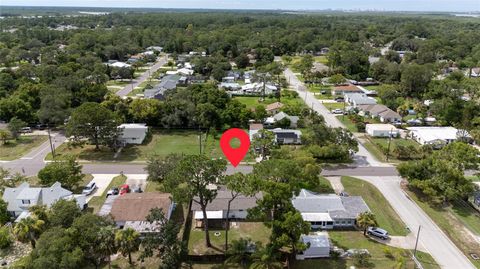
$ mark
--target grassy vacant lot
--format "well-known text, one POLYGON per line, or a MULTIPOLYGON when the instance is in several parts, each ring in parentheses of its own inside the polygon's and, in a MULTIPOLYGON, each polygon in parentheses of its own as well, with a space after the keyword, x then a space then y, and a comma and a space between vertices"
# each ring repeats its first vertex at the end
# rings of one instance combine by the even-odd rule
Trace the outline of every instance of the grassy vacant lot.
MULTIPOLYGON (((386 155, 382 149, 382 148, 387 149, 388 147, 389 139, 385 138, 374 138, 367 136, 366 137, 364 145, 367 149, 370 152, 380 161, 384 162, 388 160, 386 160, 386 155)), ((390 149, 389 162, 398 162, 400 161, 393 156, 393 152, 398 145, 405 146, 413 146, 418 149, 420 146, 418 143, 411 139, 406 139, 399 138, 391 140, 390 149)))
POLYGON ((327 109, 331 111, 335 109, 342 109, 342 111, 345 107, 345 103, 341 102, 337 102, 333 103, 322 103, 327 109))
POLYGON ((480 268, 480 260, 472 260, 469 253, 475 253, 480 256, 480 244, 468 235, 468 232, 464 229, 470 229, 470 231, 480 237, 480 217, 477 211, 461 202, 455 202, 451 205, 447 207, 441 207, 432 205, 423 199, 418 196, 420 196, 408 190, 407 191, 409 195, 447 235, 470 260, 477 268, 480 268))
MULTIPOLYGON (((214 254, 223 253, 225 240, 225 230, 209 230, 211 241, 213 248, 206 249, 205 244, 205 234, 203 230, 194 228, 193 223, 190 232, 188 242, 188 246, 189 254, 214 254), (215 232, 219 232, 221 236, 214 236, 215 232)), ((260 222, 237 222, 237 227, 229 229, 229 242, 242 238, 250 238, 255 242, 259 241, 265 246, 269 239, 270 233, 270 229, 260 222)))
MULTIPOLYGON (((199 132, 195 130, 179 130, 164 129, 160 130, 152 130, 151 137, 146 139, 143 145, 130 145, 124 148, 116 160, 114 157, 114 153, 111 149, 102 147, 100 150, 96 151, 94 145, 85 145, 82 147, 71 147, 66 143, 61 145, 56 151, 58 157, 70 154, 76 155, 79 160, 92 161, 116 161, 120 162, 139 161, 145 161, 152 156, 157 156, 164 157, 171 153, 188 154, 199 154, 200 150, 199 132)), ((202 151, 208 156, 215 158, 223 158, 224 156, 220 148, 219 143, 220 135, 214 134, 209 134, 207 138, 203 132, 202 137, 202 151)), ((248 153, 245 160, 253 160, 251 153, 248 153)), ((50 153, 46 159, 51 159, 50 153)), ((235 142, 231 145, 235 147, 235 142)))
MULTIPOLYGON (((261 97, 245 96, 237 96, 239 97, 234 97, 234 98, 247 106, 247 108, 254 108, 259 105, 261 105, 265 106, 272 103, 279 101, 277 98, 267 98, 262 102, 259 101, 261 97)), ((297 98, 285 97, 281 97, 280 102, 284 104, 284 105, 299 106, 303 106, 305 105, 303 101, 298 97, 297 98)))
POLYGON ((359 179, 351 177, 342 177, 341 181, 344 187, 345 191, 351 195, 360 196, 364 199, 370 209, 376 216, 379 226, 387 230, 392 235, 406 235, 407 233, 404 223, 393 209, 389 203, 376 187, 369 183, 359 179))
POLYGON ((33 135, 31 136, 21 136, 16 140, 7 140, 7 143, 0 145, 0 160, 12 160, 20 158, 26 154, 30 151, 39 146, 47 140, 48 136, 39 136, 33 135))
POLYGON ((109 91, 113 93, 115 93, 119 90, 123 88, 130 83, 131 83, 130 80, 109 80, 111 81, 107 81, 106 85, 109 91))
MULTIPOLYGON (((355 123, 352 122, 347 115, 340 115, 335 117, 349 130, 352 132, 358 132, 358 130, 355 124, 355 123)), ((365 117, 363 120, 366 124, 371 123, 379 123, 379 121, 374 119, 368 118, 365 117)))
POLYGON ((107 192, 113 187, 118 187, 125 183, 126 181, 126 176, 122 175, 121 175, 114 177, 110 183, 101 195, 92 197, 88 204, 89 208, 93 208, 93 213, 97 213, 105 202, 107 192))

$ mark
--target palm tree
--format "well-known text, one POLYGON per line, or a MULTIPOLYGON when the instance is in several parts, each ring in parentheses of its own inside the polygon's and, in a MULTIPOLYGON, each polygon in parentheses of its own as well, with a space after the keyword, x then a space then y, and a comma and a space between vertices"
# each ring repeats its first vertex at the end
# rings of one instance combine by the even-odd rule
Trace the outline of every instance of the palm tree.
POLYGON ((250 239, 239 238, 241 239, 232 241, 232 245, 231 246, 226 253, 229 257, 225 260, 225 264, 240 264, 243 268, 247 268, 246 267, 251 258, 249 251, 248 253, 248 248, 252 243, 250 239))
POLYGON ((261 250, 252 254, 252 259, 253 261, 249 268, 250 269, 282 269, 283 267, 282 263, 277 260, 277 257, 269 248, 265 248, 261 250))
POLYGON ((30 242, 33 248, 35 248, 36 241, 40 235, 42 231, 44 225, 44 221, 42 220, 37 219, 37 218, 28 217, 21 220, 16 224, 15 225, 13 232, 19 241, 26 243, 26 242, 30 242))
POLYGON ((139 233, 135 231, 135 230, 131 228, 127 228, 127 229, 120 230, 116 232, 115 236, 115 240, 117 244, 119 251, 123 254, 121 255, 127 256, 128 254, 129 262, 132 266, 132 262, 131 253, 138 250, 139 248, 140 242, 139 233))
POLYGON ((363 229, 364 233, 365 236, 367 231, 368 227, 374 226, 378 225, 377 224, 376 218, 374 214, 370 212, 362 212, 357 218, 357 226, 363 229))
POLYGON ((111 257, 109 257, 117 252, 117 248, 115 243, 115 232, 113 227, 112 226, 108 226, 106 227, 102 227, 99 232, 98 237, 99 241, 98 242, 98 249, 106 258, 107 256, 109 268, 111 268, 111 257))

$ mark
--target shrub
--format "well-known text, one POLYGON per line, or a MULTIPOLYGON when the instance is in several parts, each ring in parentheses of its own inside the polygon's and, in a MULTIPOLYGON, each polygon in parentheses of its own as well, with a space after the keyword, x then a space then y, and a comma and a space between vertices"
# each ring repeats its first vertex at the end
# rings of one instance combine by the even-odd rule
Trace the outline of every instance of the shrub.
POLYGON ((12 244, 13 240, 8 227, 3 226, 3 227, 0 228, 0 249, 4 249, 8 248, 12 244))

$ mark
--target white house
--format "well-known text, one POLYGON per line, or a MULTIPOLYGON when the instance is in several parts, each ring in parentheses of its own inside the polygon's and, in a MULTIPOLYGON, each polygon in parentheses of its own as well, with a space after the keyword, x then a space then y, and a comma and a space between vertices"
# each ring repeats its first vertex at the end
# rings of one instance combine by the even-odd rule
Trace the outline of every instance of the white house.
POLYGON ((115 61, 117 62, 106 64, 112 67, 119 68, 130 68, 131 66, 132 65, 123 62, 115 61))
POLYGON ((365 130, 367 134, 373 137, 397 137, 399 134, 399 130, 394 126, 390 124, 366 124, 365 130))
POLYGON ((312 258, 325 258, 330 256, 331 245, 330 242, 329 237, 327 232, 318 232, 312 235, 301 235, 300 239, 303 243, 307 245, 307 249, 303 251, 296 254, 296 260, 302 260, 312 258))
POLYGON ((409 127, 407 128, 410 132, 409 136, 410 135, 412 139, 423 145, 442 146, 448 144, 457 140, 461 138, 469 138, 471 137, 466 130, 460 130, 453 127, 409 127))
POLYGON ((74 199, 80 208, 84 209, 86 202, 86 195, 75 195, 70 191, 61 187, 61 183, 56 182, 50 187, 31 187, 26 181, 16 188, 5 188, 3 195, 3 200, 8 203, 7 210, 13 217, 17 218, 17 221, 30 215, 29 208, 35 205, 44 205, 49 207, 57 201, 61 199, 68 200, 74 199))
MULTIPOLYGON (((262 193, 258 193, 254 196, 250 196, 238 195, 231 203, 229 213, 227 217, 228 202, 232 197, 231 191, 223 187, 217 191, 217 195, 213 201, 207 205, 207 211, 206 209, 207 218, 211 227, 224 227, 226 218, 243 220, 247 218, 247 210, 256 206, 257 200, 263 198, 262 193)), ((200 206, 196 202, 192 203, 193 218, 195 221, 196 228, 203 227, 203 213, 200 206)))
POLYGON ((146 136, 148 131, 148 126, 147 128, 146 124, 140 123, 131 123, 127 124, 122 124, 117 128, 121 130, 121 134, 120 134, 118 139, 121 143, 125 145, 128 144, 142 144, 146 136))
POLYGON ((291 116, 282 111, 274 115, 274 116, 266 118, 264 123, 265 127, 273 127, 275 124, 276 123, 286 118, 290 121, 290 128, 296 128, 299 120, 299 117, 297 116, 291 116))

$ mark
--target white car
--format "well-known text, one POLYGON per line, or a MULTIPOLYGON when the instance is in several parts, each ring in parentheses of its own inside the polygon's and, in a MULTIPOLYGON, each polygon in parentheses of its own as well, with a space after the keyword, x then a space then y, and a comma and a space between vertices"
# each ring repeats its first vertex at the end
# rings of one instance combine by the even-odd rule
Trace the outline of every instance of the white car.
POLYGON ((334 109, 333 111, 332 109, 332 114, 343 114, 343 110, 341 109, 334 109))
POLYGON ((82 193, 83 194, 87 195, 87 196, 93 193, 93 192, 97 187, 95 182, 93 181, 92 181, 86 185, 83 190, 82 193))

